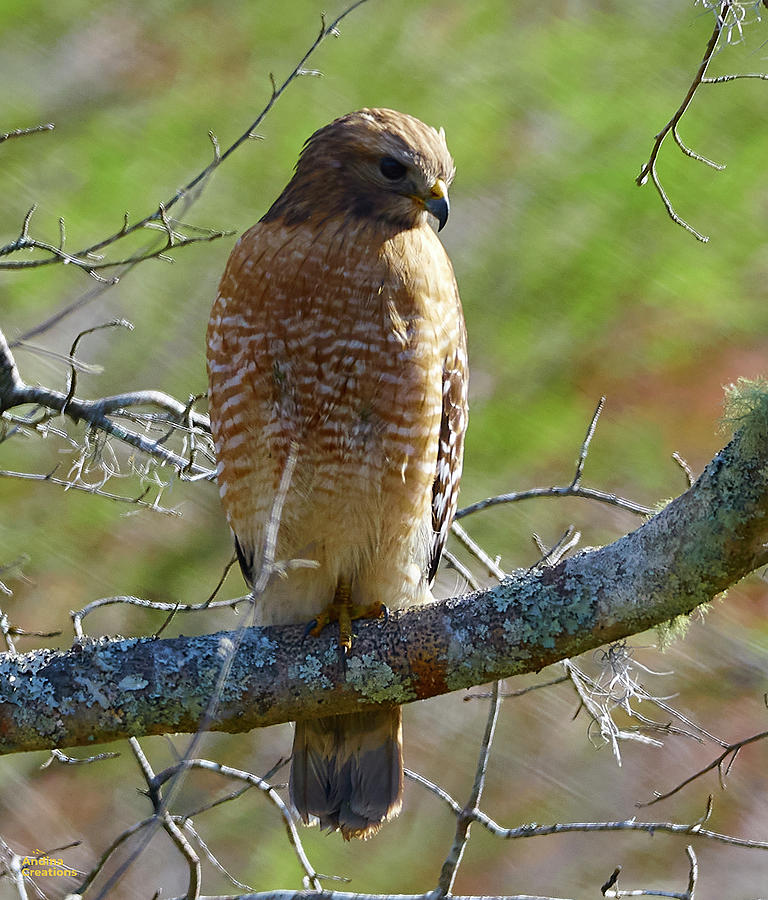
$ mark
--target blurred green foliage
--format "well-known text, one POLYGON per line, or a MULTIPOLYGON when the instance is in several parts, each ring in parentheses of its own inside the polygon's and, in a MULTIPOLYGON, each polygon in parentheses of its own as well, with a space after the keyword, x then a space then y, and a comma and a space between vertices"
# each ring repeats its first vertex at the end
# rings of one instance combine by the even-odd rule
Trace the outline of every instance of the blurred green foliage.
MULTIPOLYGON (((654 137, 684 97, 713 25, 712 16, 693 3, 556 0, 535 4, 493 0, 369 0, 308 62, 324 74, 294 83, 259 129, 264 140, 250 142, 228 160, 184 219, 199 225, 242 231, 262 215, 286 181, 305 137, 336 116, 363 105, 396 107, 445 128, 458 170, 445 240, 457 273, 466 312, 472 369, 471 417, 462 498, 465 503, 502 491, 570 481, 585 427, 601 394, 608 400, 586 467, 587 483, 651 504, 685 487, 670 454, 677 449, 697 470, 717 448, 723 384, 764 373, 768 336, 768 183, 765 176, 767 84, 755 80, 701 88, 680 129, 689 146, 728 166, 719 174, 666 145, 659 158, 659 174, 678 212, 712 239, 704 246, 670 221, 652 187, 633 184, 654 137)), ((37 203, 32 230, 54 242, 63 216, 72 250, 149 213, 209 162, 211 129, 224 148, 243 131, 269 97, 269 71, 282 80, 320 29, 318 0, 234 2, 230 0, 158 0, 154 2, 5 0, 0 28, 1 131, 52 121, 55 131, 0 145, 0 241, 13 240, 29 207, 37 203)), ((174 484, 162 499, 183 514, 172 520, 53 487, 3 479, 0 483, 0 566, 26 552, 31 558, 5 607, 14 622, 30 627, 66 627, 66 610, 118 592, 171 601, 204 600, 232 551, 213 486, 174 484)), ((217 281, 234 238, 179 250, 175 265, 151 261, 32 343, 65 353, 78 330, 120 315, 134 322, 134 332, 102 332, 82 342, 81 357, 105 368, 100 376, 80 375, 80 394, 91 397, 140 388, 159 388, 182 398, 205 390, 204 331, 217 281)), ((408 812, 373 844, 354 848, 310 835, 321 869, 354 873, 356 890, 422 890, 431 886, 452 829, 431 801, 411 799, 427 820, 408 812)), ((635 526, 628 516, 574 502, 541 501, 486 513, 467 527, 508 568, 535 562, 532 530, 551 543, 574 521, 593 545, 635 526)), ((571 850, 556 875, 544 843, 507 849, 478 834, 461 890, 593 892, 613 866, 571 850), (525 880, 508 882, 526 864, 525 880)), ((592 787, 562 786, 557 772, 526 784, 493 782, 503 815, 536 819, 632 815, 607 803, 609 792, 623 790, 605 758, 592 787)), ((58 266, 0 277, 0 323, 11 339, 95 287, 80 271, 58 266)), ((216 821, 236 869, 260 889, 298 883, 282 831, 267 814, 253 826, 253 804, 216 821)), ((458 735, 477 735, 482 706, 444 697, 424 713, 409 753, 438 761, 458 735)), ((529 709, 504 740, 503 760, 527 759, 574 708, 565 695, 529 709)), ((51 441, 12 440, 0 446, 0 468, 66 472, 71 458, 51 441)), ((765 69, 765 26, 756 24, 714 58, 713 73, 765 69)), ((145 633, 160 623, 151 616, 112 607, 92 623, 93 631, 145 633)), ((25 379, 63 388, 66 366, 22 349, 17 358, 25 379)), ((91 798, 67 827, 90 833, 94 853, 110 808, 91 798)), ((464 790, 476 739, 467 737, 445 777, 449 789, 464 790)), ((122 823, 147 814, 125 781, 111 797, 122 823)), ((46 785, 51 825, 74 786, 68 770, 46 785)), ((289 745, 285 728, 257 736, 264 769, 289 745)), ((215 739, 213 746, 251 768, 254 739, 215 739)), ((765 647, 765 625, 746 615, 737 631, 754 648, 765 647)), ((575 768, 592 752, 577 725, 565 752, 575 768)), ((176 631, 228 627, 232 618, 174 622, 176 631)), ((77 791, 93 792, 100 772, 77 773, 77 791)), ((53 847, 61 830, 40 834, 39 822, 28 841, 53 847)), ((32 764, 1 761, 12 780, 32 764)), ((22 841, 25 817, 5 811, 22 841)), ((125 779, 134 777, 129 763, 107 763, 125 779)), ((226 589, 242 590, 234 574, 226 589)))

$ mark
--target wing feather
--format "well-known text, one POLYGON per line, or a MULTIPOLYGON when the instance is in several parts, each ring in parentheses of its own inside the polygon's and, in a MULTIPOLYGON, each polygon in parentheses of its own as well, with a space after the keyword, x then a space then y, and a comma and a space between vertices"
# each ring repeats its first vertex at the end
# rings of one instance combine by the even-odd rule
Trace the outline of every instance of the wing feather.
POLYGON ((441 422, 435 476, 433 484, 432 503, 433 538, 427 579, 431 584, 435 577, 456 509, 463 461, 464 438, 468 419, 467 397, 468 379, 465 329, 462 327, 459 342, 452 357, 446 360, 443 369, 443 394, 441 422))

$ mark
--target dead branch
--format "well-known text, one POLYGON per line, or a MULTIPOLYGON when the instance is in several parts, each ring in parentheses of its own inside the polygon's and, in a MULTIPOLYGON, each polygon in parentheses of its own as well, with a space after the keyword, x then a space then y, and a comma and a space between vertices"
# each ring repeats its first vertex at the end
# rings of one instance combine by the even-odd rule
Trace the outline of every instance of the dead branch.
POLYGON ((727 32, 730 43, 730 32, 735 28, 740 34, 742 26, 740 14, 743 10, 743 4, 727 0, 722 0, 716 12, 713 6, 708 7, 715 11, 716 22, 706 46, 702 61, 682 102, 670 120, 655 136, 651 153, 636 179, 638 186, 644 186, 650 178, 656 189, 670 218, 704 244, 709 241, 709 237, 702 234, 694 228, 676 212, 660 181, 656 167, 657 159, 662 146, 671 133, 676 144, 685 155, 716 170, 723 170, 725 166, 714 162, 690 149, 683 141, 678 132, 678 126, 690 105, 696 92, 701 84, 718 84, 746 78, 767 80, 768 75, 760 73, 731 74, 712 78, 705 76, 722 35, 727 32))
MULTIPOLYGON (((127 212, 121 228, 110 235, 71 253, 65 250, 65 237, 63 229, 59 245, 33 238, 28 231, 35 207, 29 210, 24 218, 19 235, 14 241, 0 247, 0 258, 23 251, 36 250, 45 254, 42 258, 0 261, 0 270, 37 268, 57 263, 66 263, 84 271, 101 282, 115 283, 118 277, 106 278, 99 273, 102 269, 132 266, 151 258, 168 259, 166 251, 199 242, 215 240, 231 232, 203 229, 185 224, 178 219, 169 217, 168 213, 182 201, 185 210, 198 198, 216 169, 243 144, 257 136, 257 130, 274 105, 293 82, 303 76, 320 74, 305 67, 308 60, 327 37, 338 35, 338 24, 368 0, 356 0, 329 24, 323 20, 319 33, 303 56, 286 78, 279 85, 271 74, 271 95, 254 122, 222 153, 214 134, 209 133, 213 148, 213 158, 207 166, 181 188, 149 214, 130 225, 127 212), (101 252, 129 236, 148 229, 161 231, 165 237, 164 245, 159 248, 139 251, 122 259, 104 261, 101 252), (189 234, 180 233, 179 227, 193 233, 189 234)), ((0 140, 45 129, 49 126, 40 126, 35 129, 21 130, 0 135, 0 140)))
MULTIPOLYGON (((511 503, 529 499, 545 497, 577 497, 596 501, 619 508, 640 516, 648 516, 654 513, 652 509, 613 494, 595 489, 583 487, 581 483, 586 460, 599 418, 605 403, 605 396, 598 403, 581 446, 574 476, 568 485, 543 488, 535 488, 514 492, 505 493, 478 501, 466 507, 457 510, 455 518, 457 520, 497 505, 511 503)), ((460 534, 454 525, 454 534, 460 534)))
POLYGON ((717 770, 721 786, 724 790, 726 776, 742 748, 756 742, 768 739, 768 731, 764 731, 728 745, 725 749, 714 761, 684 780, 675 787, 663 793, 659 793, 649 801, 635 803, 638 808, 647 807, 672 796, 694 781, 711 771, 717 770), (724 770, 723 765, 727 760, 727 765, 724 770))
POLYGON ((477 808, 471 810, 463 807, 454 798, 438 785, 416 773, 406 770, 407 777, 420 785, 439 798, 460 821, 467 820, 469 824, 476 822, 497 838, 508 840, 576 833, 599 833, 628 831, 643 832, 652 836, 659 833, 696 837, 745 849, 768 851, 768 842, 750 840, 702 828, 713 812, 713 803, 710 795, 704 814, 692 823, 660 822, 641 822, 634 818, 609 822, 569 822, 544 825, 534 822, 515 827, 504 827, 477 808))
MULTIPOLYGON (((189 406, 159 391, 138 391, 92 400, 82 400, 74 396, 72 388, 75 382, 70 371, 70 385, 66 393, 45 387, 28 385, 23 381, 8 342, 0 329, 0 414, 6 414, 19 407, 32 406, 65 415, 74 422, 85 421, 93 428, 138 449, 150 457, 176 468, 183 477, 197 476, 212 480, 215 476, 214 471, 176 453, 163 445, 167 436, 152 440, 143 434, 126 427, 115 419, 126 414, 128 409, 138 406, 149 406, 164 410, 169 424, 182 424, 209 434, 210 428, 207 417, 192 411, 189 406)), ((17 477, 47 477, 15 473, 17 477)))
POLYGON ((50 131, 54 129, 54 124, 50 123, 46 123, 35 126, 15 129, 11 131, 0 133, 0 144, 10 139, 17 138, 50 131))
POLYGON ((683 892, 665 891, 649 889, 635 889, 623 890, 618 887, 618 879, 621 872, 621 866, 616 867, 609 879, 601 888, 601 892, 604 897, 616 899, 631 897, 659 897, 672 898, 672 900, 693 900, 698 877, 698 862, 693 848, 689 845, 686 849, 689 865, 688 888, 683 892))

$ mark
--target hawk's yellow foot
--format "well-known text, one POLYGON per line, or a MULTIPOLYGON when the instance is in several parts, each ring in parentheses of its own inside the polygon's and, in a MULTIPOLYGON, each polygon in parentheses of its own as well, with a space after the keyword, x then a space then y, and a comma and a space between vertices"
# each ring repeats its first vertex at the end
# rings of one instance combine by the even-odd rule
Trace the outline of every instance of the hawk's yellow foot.
POLYGON ((339 622, 339 646, 343 651, 345 655, 350 652, 352 641, 352 620, 365 619, 388 618, 388 609, 380 600, 367 605, 353 604, 350 599, 351 589, 349 583, 341 582, 337 587, 333 600, 317 617, 308 624, 305 634, 318 636, 327 625, 335 621, 339 622))

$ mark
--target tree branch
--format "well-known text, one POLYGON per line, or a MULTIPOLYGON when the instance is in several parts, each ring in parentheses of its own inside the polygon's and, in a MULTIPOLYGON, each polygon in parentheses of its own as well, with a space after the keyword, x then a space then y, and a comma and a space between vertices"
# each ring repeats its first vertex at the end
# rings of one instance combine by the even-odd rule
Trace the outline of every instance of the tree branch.
POLYGON ((128 408, 136 406, 154 406, 167 412, 169 423, 182 422, 209 434, 210 428, 208 417, 192 411, 190 404, 185 405, 166 394, 155 390, 139 391, 91 400, 81 400, 74 396, 74 381, 70 375, 70 388, 66 393, 41 386, 28 385, 22 380, 8 341, 0 329, 0 415, 21 406, 40 406, 67 416, 74 422, 85 421, 92 427, 138 449, 149 456, 176 469, 188 478, 197 476, 213 480, 215 474, 213 470, 197 464, 193 459, 180 456, 162 445, 167 437, 153 440, 116 422, 110 416, 125 415, 128 408))
MULTIPOLYGON (((27 250, 40 250, 47 254, 44 258, 6 261, 0 261, 0 269, 29 269, 59 263, 67 263, 79 268, 103 282, 116 283, 118 278, 106 279, 98 274, 98 270, 132 265, 150 258, 162 258, 167 250, 202 241, 212 241, 230 233, 197 228, 168 217, 168 212, 182 202, 185 209, 197 198, 217 168, 242 145, 257 136, 256 131, 272 108, 289 86, 301 76, 320 74, 305 68, 306 63, 328 36, 339 36, 338 27, 344 19, 368 0, 354 0, 329 25, 323 17, 318 35, 290 73, 279 85, 270 73, 271 95, 259 114, 244 133, 222 153, 215 135, 209 132, 214 152, 212 161, 184 186, 142 219, 130 224, 126 212, 122 227, 113 233, 73 253, 64 252, 63 231, 60 247, 29 236, 29 224, 36 207, 31 208, 24 219, 19 236, 16 240, 0 248, 0 257, 27 250), (98 255, 101 251, 111 247, 126 237, 149 228, 156 228, 166 233, 165 245, 158 249, 141 251, 119 260, 105 261, 98 255), (178 233, 176 226, 204 233, 190 236, 178 233)), ((0 141, 38 131, 47 130, 53 126, 43 125, 32 129, 25 129, 0 134, 0 141)))
POLYGON ((666 125, 655 135, 654 142, 648 161, 644 164, 635 182, 640 186, 645 185, 650 177, 670 218, 700 241, 707 244, 709 238, 696 230, 676 212, 660 181, 656 166, 658 156, 664 142, 670 134, 681 151, 687 156, 719 171, 725 167, 695 152, 684 143, 678 132, 678 126, 689 107, 700 84, 718 84, 746 78, 768 80, 768 73, 748 73, 708 77, 706 73, 715 53, 723 33, 728 32, 727 39, 730 43, 730 33, 735 27, 740 34, 742 27, 743 4, 724 0, 718 4, 704 4, 715 13, 715 25, 707 43, 701 63, 680 105, 666 125))
MULTIPOLYGON (((731 416, 741 427, 734 439, 711 461, 696 484, 639 529, 600 549, 583 552, 547 569, 518 570, 492 589, 404 611, 383 621, 361 621, 345 669, 339 665, 335 633, 329 629, 318 638, 304 637, 304 625, 244 629, 209 729, 235 732, 301 718, 371 709, 379 704, 400 704, 535 670, 690 612, 768 560, 768 386, 743 384, 731 390, 731 416)), ((0 654, 0 753, 104 742, 137 735, 196 730, 217 685, 223 648, 235 638, 230 632, 189 638, 79 641, 71 650, 0 654)))

